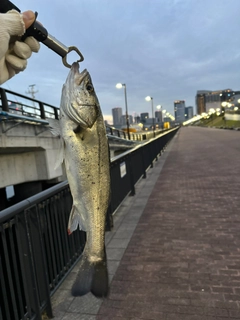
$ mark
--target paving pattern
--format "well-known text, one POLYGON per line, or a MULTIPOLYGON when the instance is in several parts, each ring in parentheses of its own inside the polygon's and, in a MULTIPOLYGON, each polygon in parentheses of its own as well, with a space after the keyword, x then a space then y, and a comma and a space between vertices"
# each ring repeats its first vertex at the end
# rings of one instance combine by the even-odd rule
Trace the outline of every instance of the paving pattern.
MULTIPOLYGON (((54 312, 58 320, 77 319, 100 320, 135 320, 139 319, 150 320, 211 320, 240 319, 240 132, 236 131, 189 127, 181 129, 163 155, 148 172, 148 177, 139 183, 136 196, 128 198, 115 216, 115 228, 107 237, 107 249, 111 278, 110 296, 102 301, 94 298, 90 295, 80 298, 71 298, 69 288, 61 288, 56 295, 54 312), (63 299, 58 298, 62 295, 63 299)), ((71 286, 71 279, 63 285, 71 286)))

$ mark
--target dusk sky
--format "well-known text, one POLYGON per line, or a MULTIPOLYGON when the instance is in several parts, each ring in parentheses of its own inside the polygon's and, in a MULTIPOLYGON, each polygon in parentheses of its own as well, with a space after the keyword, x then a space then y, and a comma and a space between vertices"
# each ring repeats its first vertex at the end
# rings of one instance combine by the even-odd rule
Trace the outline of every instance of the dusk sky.
MULTIPOLYGON (((38 12, 38 19, 44 25, 48 32, 67 46, 73 45, 78 47, 84 56, 84 60, 80 66, 81 70, 87 68, 91 75, 96 92, 105 118, 111 121, 111 109, 115 107, 122 107, 125 111, 124 90, 115 88, 116 82, 126 83, 129 114, 149 112, 151 117, 151 103, 144 100, 147 95, 153 96, 154 106, 160 105, 174 116, 173 100, 185 100, 187 106, 193 106, 195 111, 195 97, 197 90, 213 90, 229 88, 235 90, 240 90, 240 0, 74 0, 70 1, 56 0, 49 1, 15 0, 13 3, 23 11, 30 9, 38 12)), ((41 44, 41 48, 38 54, 34 54, 29 60, 27 69, 1 86, 25 95, 29 85, 36 84, 36 98, 56 106, 60 104, 62 86, 70 70, 63 66, 60 56, 41 44)))

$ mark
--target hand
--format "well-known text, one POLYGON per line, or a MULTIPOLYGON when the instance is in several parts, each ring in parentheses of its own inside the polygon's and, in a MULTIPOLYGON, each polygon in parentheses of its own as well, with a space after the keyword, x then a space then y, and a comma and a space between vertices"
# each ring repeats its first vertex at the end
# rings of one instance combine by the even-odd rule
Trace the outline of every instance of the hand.
POLYGON ((35 14, 31 11, 27 11, 21 14, 14 10, 12 10, 0 15, 0 44, 1 42, 0 51, 0 85, 6 81, 11 78, 16 74, 25 69, 27 65, 27 59, 31 56, 32 52, 38 52, 40 47, 39 42, 32 37, 29 37, 23 42, 20 40, 26 29, 31 26, 35 19, 35 14))

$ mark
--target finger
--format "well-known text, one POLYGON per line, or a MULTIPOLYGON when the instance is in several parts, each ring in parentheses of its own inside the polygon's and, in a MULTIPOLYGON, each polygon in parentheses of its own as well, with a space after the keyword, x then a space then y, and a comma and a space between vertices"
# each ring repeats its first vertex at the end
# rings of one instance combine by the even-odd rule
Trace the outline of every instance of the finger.
POLYGON ((1 69, 0 76, 0 84, 4 83, 5 82, 9 79, 9 71, 6 65, 5 60, 5 56, 4 58, 0 60, 0 71, 1 69))
POLYGON ((29 48, 28 44, 24 43, 25 42, 16 41, 13 47, 13 50, 18 57, 23 59, 27 59, 31 56, 32 52, 30 46, 29 48))
POLYGON ((25 70, 27 65, 27 60, 23 59, 20 58, 14 55, 8 54, 10 55, 6 55, 6 60, 10 67, 11 67, 17 72, 25 70))
POLYGON ((38 52, 40 48, 40 44, 39 43, 35 38, 31 37, 27 37, 24 42, 29 46, 32 52, 38 52))
POLYGON ((28 10, 28 11, 23 12, 22 15, 22 16, 25 26, 26 29, 30 27, 33 23, 35 20, 35 15, 33 11, 28 10))

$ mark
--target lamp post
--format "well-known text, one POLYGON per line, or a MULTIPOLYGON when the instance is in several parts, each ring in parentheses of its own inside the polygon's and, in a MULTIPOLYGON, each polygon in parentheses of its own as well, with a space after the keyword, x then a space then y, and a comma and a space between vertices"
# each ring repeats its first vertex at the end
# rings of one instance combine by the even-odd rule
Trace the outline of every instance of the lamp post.
POLYGON ((154 124, 155 126, 154 122, 153 107, 153 97, 148 96, 144 99, 147 101, 151 101, 152 111, 152 123, 153 133, 153 137, 155 137, 154 124))
POLYGON ((121 89, 123 86, 124 88, 125 97, 125 101, 126 117, 126 121, 127 129, 128 139, 130 140, 129 124, 128 108, 127 103, 127 99, 126 84, 118 83, 116 86, 116 88, 121 89))

